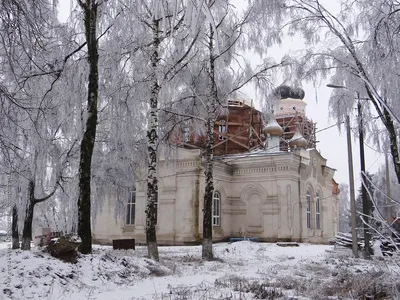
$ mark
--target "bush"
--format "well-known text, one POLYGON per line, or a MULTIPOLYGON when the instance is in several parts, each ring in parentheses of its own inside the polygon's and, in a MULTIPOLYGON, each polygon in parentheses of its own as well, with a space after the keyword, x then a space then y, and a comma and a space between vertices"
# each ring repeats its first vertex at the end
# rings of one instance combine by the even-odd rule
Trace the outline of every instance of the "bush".
POLYGON ((46 248, 46 251, 50 253, 50 255, 59 259, 65 262, 74 263, 78 262, 77 261, 77 252, 76 250, 80 243, 70 237, 62 236, 61 237, 56 239, 52 239, 46 248))

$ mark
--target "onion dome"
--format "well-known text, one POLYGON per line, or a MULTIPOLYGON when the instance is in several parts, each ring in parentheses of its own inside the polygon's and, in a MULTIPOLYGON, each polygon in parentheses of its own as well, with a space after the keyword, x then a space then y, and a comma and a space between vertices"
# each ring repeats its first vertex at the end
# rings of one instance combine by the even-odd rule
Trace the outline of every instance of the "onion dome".
POLYGON ((292 148, 307 148, 308 144, 308 142, 307 141, 299 131, 297 128, 296 131, 292 138, 289 141, 289 146, 292 148))
POLYGON ((274 95, 280 99, 285 99, 289 98, 294 99, 303 100, 305 96, 305 93, 303 89, 299 88, 292 87, 285 85, 281 85, 274 90, 274 95))
POLYGON ((271 136, 282 136, 282 135, 284 132, 283 128, 279 125, 275 119, 276 118, 272 118, 268 123, 266 127, 263 130, 264 135, 266 136, 270 135, 271 136))

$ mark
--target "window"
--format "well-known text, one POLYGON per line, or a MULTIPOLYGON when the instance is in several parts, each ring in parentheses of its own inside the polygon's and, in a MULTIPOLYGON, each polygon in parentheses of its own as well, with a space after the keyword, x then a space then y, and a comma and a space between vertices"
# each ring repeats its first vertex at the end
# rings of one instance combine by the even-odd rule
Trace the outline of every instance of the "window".
POLYGON ((320 221, 320 197, 318 191, 316 194, 316 212, 315 210, 316 214, 316 228, 319 229, 321 228, 320 221))
POLYGON ((311 228, 311 197, 309 189, 306 194, 307 208, 307 228, 311 228))
POLYGON ((136 197, 136 193, 135 189, 134 189, 129 192, 129 197, 127 205, 126 224, 127 225, 134 225, 135 223, 135 211, 136 197))
POLYGON ((158 224, 158 198, 157 196, 157 201, 154 203, 155 207, 155 224, 158 224))
POLYGON ((213 226, 220 226, 221 208, 221 197, 219 192, 215 191, 213 195, 213 226))
POLYGON ((190 129, 186 124, 186 127, 184 127, 184 142, 187 143, 190 141, 190 129))
POLYGON ((225 125, 224 121, 221 121, 221 124, 219 126, 219 130, 218 130, 220 134, 218 137, 219 140, 226 140, 226 136, 225 135, 227 131, 226 125, 225 125))

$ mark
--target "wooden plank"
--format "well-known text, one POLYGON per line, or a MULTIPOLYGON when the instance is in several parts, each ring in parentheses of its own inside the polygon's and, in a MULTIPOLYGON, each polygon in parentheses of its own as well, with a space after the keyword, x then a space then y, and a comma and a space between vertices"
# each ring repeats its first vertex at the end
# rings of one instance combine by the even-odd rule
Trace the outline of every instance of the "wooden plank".
MULTIPOLYGON (((221 144, 228 142, 226 141, 230 140, 235 137, 247 131, 247 129, 243 129, 245 130, 241 131, 233 136, 229 137, 230 136, 226 136, 227 138, 219 143, 214 145, 213 148, 213 149, 218 146, 223 145, 221 144)), ((214 133, 218 135, 220 135, 219 132, 214 129, 214 133)))
POLYGON ((248 141, 248 137, 240 136, 233 136, 235 137, 229 137, 231 138, 235 138, 233 139, 239 140, 248 141))
POLYGON ((251 148, 249 147, 248 146, 233 139, 231 139, 232 142, 243 147, 244 148, 248 150, 251 148))
POLYGON ((245 124, 242 122, 230 122, 232 121, 228 122, 228 125, 235 126, 242 126, 245 124))
POLYGON ((277 242, 277 244, 276 242, 277 246, 286 247, 299 247, 299 244, 296 242, 277 242))
POLYGON ((181 143, 181 145, 182 145, 196 149, 200 149, 199 148, 198 146, 187 143, 181 143))
POLYGON ((256 136, 258 140, 258 142, 259 140, 262 145, 262 141, 260 137, 252 125, 252 129, 256 136))

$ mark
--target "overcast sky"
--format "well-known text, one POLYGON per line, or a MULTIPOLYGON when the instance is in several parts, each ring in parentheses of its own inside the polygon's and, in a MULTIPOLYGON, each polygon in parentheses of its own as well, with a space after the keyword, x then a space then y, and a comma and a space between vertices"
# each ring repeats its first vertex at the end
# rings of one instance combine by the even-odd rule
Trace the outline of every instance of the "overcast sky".
MULTIPOLYGON (((317 148, 328 161, 328 166, 337 169, 335 176, 335 180, 339 183, 348 183, 348 163, 346 137, 346 133, 343 127, 341 134, 337 127, 335 126, 316 134, 318 142, 317 148)), ((306 113, 308 117, 317 123, 317 131, 329 127, 337 122, 329 118, 328 102, 332 89, 326 87, 327 81, 321 81, 318 87, 314 88, 312 84, 303 84, 302 88, 304 89, 306 95, 304 100, 307 104, 306 113)), ((278 62, 286 54, 304 48, 302 41, 298 38, 287 38, 282 45, 273 47, 268 50, 268 55, 274 57, 278 62)), ((369 172, 373 173, 377 171, 380 164, 384 163, 384 155, 372 150, 367 146, 365 147, 366 157, 366 167, 369 172)), ((360 186, 359 141, 352 139, 353 153, 355 185, 357 190, 360 186)), ((71 0, 60 0, 60 6, 59 15, 61 20, 65 21, 69 14, 71 0)), ((338 1, 334 0, 322 0, 321 2, 332 11, 339 11, 338 1)), ((249 86, 244 89, 245 93, 256 101, 253 88, 249 86)), ((238 5, 247 3, 247 0, 234 0, 238 5)), ((256 63, 259 59, 256 57, 249 57, 256 63)), ((353 120, 353 130, 357 130, 355 120, 353 120)), ((276 82, 277 86, 281 82, 276 82)))

